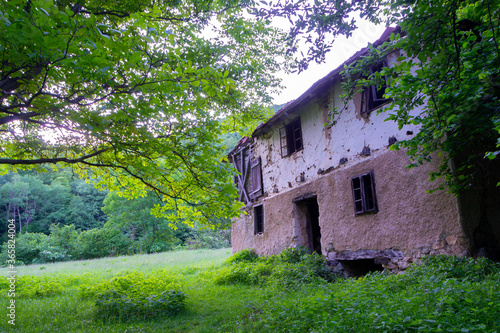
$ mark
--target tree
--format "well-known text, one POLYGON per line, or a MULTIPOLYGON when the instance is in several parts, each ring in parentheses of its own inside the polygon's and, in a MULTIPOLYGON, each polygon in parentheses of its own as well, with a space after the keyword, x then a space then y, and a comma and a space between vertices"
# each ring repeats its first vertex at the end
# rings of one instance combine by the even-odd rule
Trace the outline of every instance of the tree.
MULTIPOLYGON (((161 204, 161 200, 151 192, 142 197, 128 199, 120 196, 114 192, 110 192, 105 198, 102 210, 107 214, 108 218, 107 226, 121 229, 130 237, 131 241, 139 241, 140 252, 144 251, 148 253, 162 251, 169 249, 180 242, 175 230, 169 225, 169 221, 162 217, 153 216, 151 212, 155 205, 161 204)), ((188 228, 184 224, 183 229, 188 228)))
POLYGON ((498 167, 498 161, 494 161, 497 140, 500 115, 500 28, 500 2, 496 1, 390 1, 384 12, 392 23, 400 23, 402 34, 392 36, 391 41, 371 50, 371 54, 344 71, 348 96, 357 88, 373 84, 381 84, 383 80, 388 80, 387 97, 394 100, 383 112, 389 112, 388 120, 396 121, 400 127, 406 124, 418 125, 420 129, 413 138, 399 142, 394 148, 405 148, 413 160, 411 168, 430 160, 438 153, 442 161, 440 169, 430 175, 432 180, 444 176, 445 180, 439 188, 446 188, 456 194, 476 185, 485 187, 489 183, 499 181, 498 174, 492 171, 498 167), (382 61, 387 54, 397 50, 404 51, 395 66, 370 75, 367 71, 369 65, 382 61), (424 105, 424 111, 419 114, 412 113, 413 108, 424 105))
POLYGON ((1 0, 0 16, 0 164, 4 170, 34 167, 49 163, 70 166, 83 175, 91 175, 99 179, 98 186, 117 190, 120 194, 131 197, 145 195, 146 188, 154 190, 164 201, 154 212, 172 220, 189 218, 207 222, 213 216, 232 216, 237 213, 236 192, 231 182, 232 168, 223 162, 223 149, 216 144, 221 133, 247 127, 263 119, 268 111, 261 106, 269 103, 268 91, 278 87, 278 82, 272 74, 281 68, 283 35, 263 21, 257 22, 242 15, 250 3, 236 0, 226 1, 193 0, 181 1, 125 1, 113 2, 97 0, 71 2, 64 0, 1 0))

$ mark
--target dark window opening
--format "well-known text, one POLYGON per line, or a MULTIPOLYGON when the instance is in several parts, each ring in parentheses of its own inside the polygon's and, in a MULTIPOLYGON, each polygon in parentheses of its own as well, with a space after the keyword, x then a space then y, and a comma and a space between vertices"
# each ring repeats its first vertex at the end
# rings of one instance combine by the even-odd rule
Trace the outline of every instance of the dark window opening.
MULTIPOLYGON (((383 82, 380 86, 374 85, 369 86, 364 88, 362 95, 361 110, 361 114, 368 113, 391 100, 384 97, 385 92, 387 87, 386 78, 382 77, 383 82)), ((380 64, 370 67, 370 75, 376 73, 381 72, 383 68, 387 66, 385 62, 380 63, 380 64)))
POLYGON ((377 212, 378 210, 375 189, 374 175, 373 170, 365 174, 354 177, 351 180, 353 195, 355 214, 357 215, 365 213, 377 212))
POLYGON ((302 149, 303 147, 300 117, 299 117, 284 127, 280 128, 279 132, 280 136, 281 153, 282 157, 288 156, 297 151, 302 149))
POLYGON ((263 205, 259 205, 254 207, 254 234, 264 233, 264 214, 263 205))
POLYGON ((360 259, 356 260, 344 260, 340 261, 344 270, 348 276, 354 277, 358 277, 366 275, 370 272, 383 271, 384 267, 380 264, 375 262, 377 259, 360 259))

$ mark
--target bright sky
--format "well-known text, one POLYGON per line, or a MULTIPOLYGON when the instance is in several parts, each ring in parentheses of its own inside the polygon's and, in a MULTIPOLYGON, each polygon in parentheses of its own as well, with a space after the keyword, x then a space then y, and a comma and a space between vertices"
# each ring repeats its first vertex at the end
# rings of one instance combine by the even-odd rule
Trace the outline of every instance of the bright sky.
POLYGON ((278 105, 283 104, 298 97, 315 83, 341 64, 359 50, 364 47, 370 42, 374 42, 381 36, 385 29, 384 25, 375 25, 371 23, 364 22, 359 24, 359 27, 348 40, 345 37, 339 38, 334 42, 332 49, 326 56, 326 62, 321 64, 311 63, 307 71, 303 72, 299 75, 296 73, 288 75, 283 74, 280 76, 283 80, 282 84, 286 87, 281 94, 274 96, 274 104, 278 105))

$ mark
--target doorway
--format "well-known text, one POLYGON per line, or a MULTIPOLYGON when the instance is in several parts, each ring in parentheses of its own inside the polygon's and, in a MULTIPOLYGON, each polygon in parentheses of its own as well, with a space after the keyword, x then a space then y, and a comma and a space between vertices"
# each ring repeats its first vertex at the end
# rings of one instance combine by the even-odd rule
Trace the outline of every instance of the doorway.
POLYGON ((311 253, 315 252, 321 255, 322 254, 321 245, 321 230, 319 222, 319 207, 316 195, 305 198, 299 198, 294 200, 296 212, 296 225, 298 245, 308 247, 311 253))

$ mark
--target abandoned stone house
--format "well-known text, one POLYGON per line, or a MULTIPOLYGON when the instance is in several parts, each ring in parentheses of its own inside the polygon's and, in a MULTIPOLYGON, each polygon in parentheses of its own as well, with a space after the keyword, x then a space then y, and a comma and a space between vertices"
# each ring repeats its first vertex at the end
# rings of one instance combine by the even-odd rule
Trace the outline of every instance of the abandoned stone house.
MULTIPOLYGON (((395 271, 403 270, 414 260, 425 254, 443 254, 463 256, 470 253, 471 235, 480 222, 472 222, 464 228, 459 198, 442 191, 426 193, 437 185, 429 182, 429 172, 438 166, 437 160, 408 170, 409 159, 404 151, 391 151, 389 147, 397 140, 408 138, 418 131, 417 127, 407 126, 399 130, 396 123, 384 121, 387 115, 375 112, 391 101, 383 98, 383 88, 370 87, 357 94, 332 125, 326 126, 330 106, 342 107, 341 75, 342 65, 311 86, 306 92, 280 109, 266 122, 258 126, 250 137, 242 139, 228 156, 240 174, 235 180, 240 191, 240 198, 245 204, 241 216, 233 221, 232 230, 233 252, 252 247, 259 254, 277 254, 287 247, 306 246, 312 251, 325 255, 332 264, 340 263, 347 272, 356 275, 385 268, 395 271)), ((390 67, 400 55, 395 52, 386 58, 384 64, 390 67)), ((351 63, 366 53, 368 49, 362 49, 345 63, 351 63)), ((386 40, 395 28, 388 28, 375 46, 386 40)), ((500 233, 498 224, 486 232, 493 232, 498 240, 500 233)))

